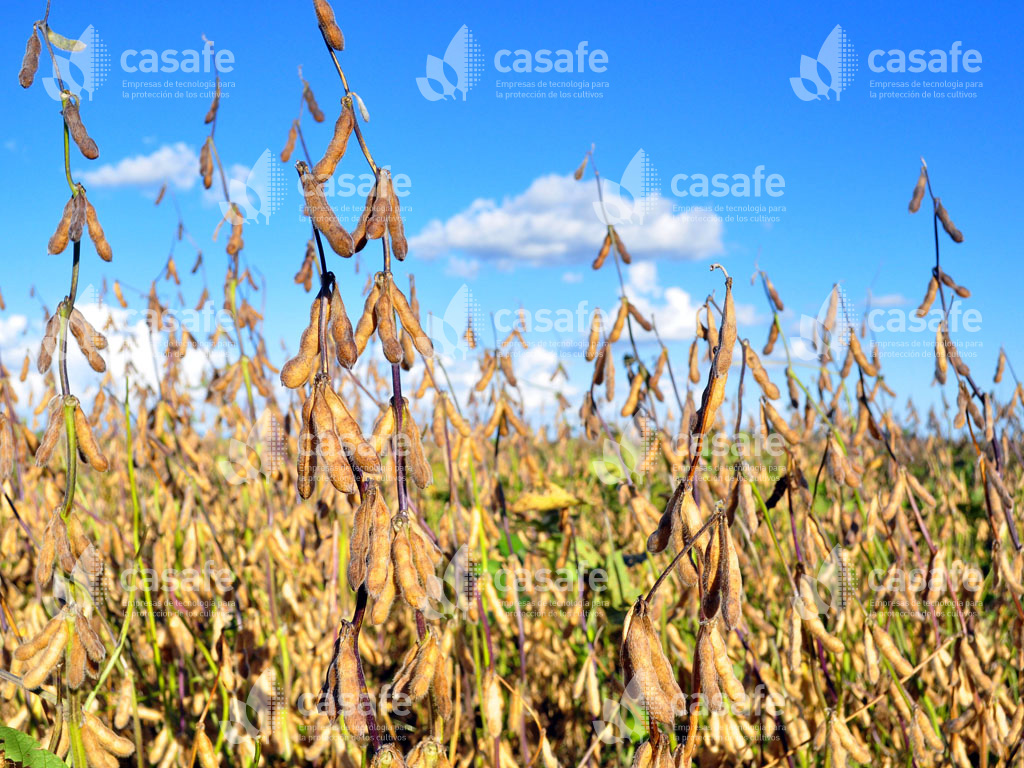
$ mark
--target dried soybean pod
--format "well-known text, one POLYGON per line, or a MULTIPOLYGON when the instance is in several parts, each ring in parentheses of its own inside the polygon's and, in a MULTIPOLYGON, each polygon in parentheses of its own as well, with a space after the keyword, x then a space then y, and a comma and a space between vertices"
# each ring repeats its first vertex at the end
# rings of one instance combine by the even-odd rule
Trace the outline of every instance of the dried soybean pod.
POLYGON ((592 264, 592 269, 599 270, 603 265, 610 252, 612 241, 611 230, 605 236, 598 254, 592 264))
POLYGON ((497 363, 496 358, 486 353, 481 366, 481 377, 475 386, 475 390, 479 392, 483 392, 490 382, 497 368, 497 363))
POLYGON ((352 457, 355 463, 364 474, 371 475, 378 475, 382 472, 379 457, 363 436, 358 424, 341 399, 334 391, 328 383, 323 390, 326 401, 330 410, 335 431, 339 438, 346 453, 352 457))
POLYGON ((371 484, 368 489, 363 495, 353 515, 353 521, 349 546, 349 559, 347 569, 347 579, 349 588, 356 591, 365 581, 367 570, 367 561, 373 510, 373 501, 376 491, 376 486, 371 484))
POLYGON ((106 651, 98 634, 89 621, 80 613, 76 613, 74 618, 75 632, 80 639, 86 653, 91 660, 98 663, 103 661, 106 656, 106 651))
POLYGON ((294 120, 290 128, 285 145, 280 154, 280 158, 282 162, 288 162, 294 149, 295 144, 297 137, 297 130, 296 123, 294 120))
MULTIPOLYGON (((649 613, 645 613, 640 618, 640 628, 647 638, 651 663, 654 669, 655 675, 662 692, 667 699, 674 713, 682 710, 683 695, 662 646, 660 638, 650 618, 649 613)), ((633 617, 635 622, 637 617, 633 617)))
POLYGON ((468 422, 463 418, 450 398, 446 396, 445 401, 445 407, 448 417, 452 424, 463 438, 467 438, 471 436, 471 428, 468 422))
POLYGON ((393 255, 400 261, 404 261, 408 253, 408 243, 404 233, 404 227, 400 210, 400 202, 392 184, 389 188, 389 202, 390 214, 388 220, 388 229, 391 239, 393 255))
POLYGON ((77 689, 84 683, 86 663, 86 656, 85 651, 78 637, 73 634, 71 638, 71 647, 68 656, 67 675, 68 685, 73 689, 77 689))
POLYGON ((964 238, 962 232, 955 226, 950 217, 948 212, 942 204, 941 199, 936 197, 935 200, 935 214, 942 224, 943 228, 953 241, 957 243, 962 243, 964 238))
POLYGON ((108 752, 117 757, 127 757, 133 754, 135 750, 135 744, 129 739, 119 736, 92 714, 86 713, 86 727, 93 732, 99 744, 108 752))
POLYGON ((306 212, 313 222, 314 226, 327 238, 332 249, 339 255, 346 258, 351 257, 354 252, 354 244, 352 236, 342 226, 327 201, 320 181, 309 169, 307 164, 301 160, 296 163, 302 182, 306 212))
POLYGON ((97 768, 113 768, 118 765, 118 761, 99 745, 97 737, 94 731, 86 725, 80 729, 81 746, 85 753, 87 765, 94 766, 97 768))
POLYGON ((413 563, 411 550, 409 525, 407 519, 402 516, 396 516, 393 522, 394 533, 392 543, 392 564, 395 578, 401 595, 408 604, 415 609, 421 608, 426 600, 426 594, 413 563))
POLYGON ((993 381, 998 384, 1002 380, 1007 358, 1004 349, 1000 347, 999 357, 998 355, 997 365, 993 381))
POLYGON ((63 434, 65 427, 64 407, 63 400, 60 396, 54 396, 48 406, 48 423, 35 455, 36 466, 43 466, 48 463, 60 438, 63 434))
POLYGON ((78 98, 66 92, 61 97, 66 100, 63 109, 63 114, 65 122, 72 137, 83 156, 89 159, 97 159, 99 155, 99 150, 94 140, 90 138, 81 119, 78 98))
POLYGON ((385 274, 382 278, 382 287, 374 309, 374 313, 376 320, 376 327, 385 357, 392 364, 399 363, 403 356, 401 345, 398 339, 392 300, 387 285, 390 276, 385 274))
POLYGON ((923 164, 916 182, 908 208, 910 213, 914 213, 918 212, 926 190, 927 178, 927 172, 926 168, 923 164))
POLYGON ((377 181, 373 192, 374 198, 370 217, 366 223, 366 237, 370 239, 379 239, 383 237, 386 231, 391 212, 391 177, 389 169, 379 169, 377 181))
POLYGON ((795 432, 767 400, 762 400, 762 406, 765 414, 773 429, 781 435, 791 445, 799 444, 800 440, 799 434, 795 432))
POLYGON ((620 413, 624 417, 628 417, 633 415, 639 407, 640 402, 640 394, 643 381, 643 377, 638 371, 633 377, 630 386, 630 391, 626 401, 624 403, 620 413))
POLYGON ((366 230, 368 222, 373 212, 373 208, 376 197, 377 186, 376 181, 373 187, 367 196, 361 216, 352 234, 356 252, 360 251, 366 246, 368 239, 366 230))
POLYGON ((659 722, 672 723, 675 718, 675 713, 671 702, 658 681, 656 668, 652 659, 649 638, 642 625, 647 609, 646 603, 641 596, 634 604, 627 616, 623 631, 624 640, 620 653, 622 657, 627 679, 635 678, 642 699, 650 715, 659 722))
POLYGON ((849 345, 850 351, 857 363, 866 375, 871 376, 877 376, 878 372, 877 366, 867 358, 862 349, 856 333, 852 328, 849 334, 849 345))
POLYGON ((917 317, 924 317, 930 309, 934 301, 938 288, 938 282, 933 274, 929 281, 925 296, 915 313, 917 317))
POLYGON ((881 653, 893 666, 898 677, 906 678, 913 674, 914 668, 899 652, 891 636, 879 624, 873 624, 871 629, 876 646, 881 653))
POLYGON ((85 218, 89 235, 93 242, 96 249, 97 253, 104 261, 109 262, 112 260, 112 250, 98 219, 95 209, 82 192, 81 196, 83 197, 85 208, 85 218))
POLYGON ((22 679, 22 684, 26 689, 31 690, 39 687, 46 679, 63 654, 68 637, 68 630, 66 621, 62 617, 41 654, 34 658, 34 666, 26 671, 22 679))
POLYGON ((79 243, 86 224, 85 197, 81 185, 78 185, 76 193, 72 196, 71 203, 71 218, 68 231, 68 236, 71 242, 79 243))
POLYGON ((585 360, 589 362, 594 360, 597 353, 601 325, 602 319, 602 315, 599 309, 596 309, 592 317, 587 350, 585 354, 585 360))
POLYGON ((375 599, 370 611, 370 619, 372 624, 379 625, 384 623, 388 617, 396 595, 396 587, 392 567, 388 558, 388 565, 385 583, 380 593, 375 599))
POLYGON ((355 340, 357 351, 360 355, 365 348, 370 338, 377 327, 376 314, 374 310, 382 289, 383 277, 382 273, 378 273, 373 280, 371 289, 364 303, 363 311, 357 323, 355 331, 355 340))
POLYGON ((517 379, 515 375, 510 355, 498 354, 498 360, 503 374, 510 385, 516 388, 517 384, 517 379))
POLYGON ((620 337, 628 315, 628 301, 623 299, 620 303, 618 312, 614 323, 608 337, 608 342, 613 345, 620 337))
POLYGON ((699 361, 699 351, 697 341, 695 338, 691 344, 689 352, 689 377, 691 382, 696 384, 700 382, 699 361))
POLYGON ((329 478, 336 489, 345 494, 355 493, 356 485, 353 473, 334 427, 332 416, 324 394, 327 384, 320 382, 315 390, 311 416, 313 428, 315 432, 319 456, 326 464, 329 478))
POLYGON ((200 159, 200 173, 203 179, 203 184, 205 189, 210 189, 212 185, 214 166, 211 151, 212 139, 208 137, 204 142, 200 152, 199 161, 200 159))
POLYGON ((941 384, 945 384, 947 376, 947 368, 948 370, 946 347, 941 329, 936 329, 935 350, 935 379, 941 384))
POLYGON ((650 332, 653 328, 652 324, 647 320, 631 302, 627 302, 629 313, 645 331, 650 332))
POLYGON ((761 271, 761 276, 764 282, 765 287, 773 304, 778 312, 784 311, 784 306, 771 280, 765 271, 761 271))
POLYGON ((21 643, 14 652, 14 658, 22 661, 26 661, 32 658, 49 645, 52 638, 57 631, 64 620, 64 613, 60 613, 49 620, 40 632, 31 639, 21 643))
POLYGON ((574 179, 577 181, 581 180, 583 176, 585 170, 590 156, 589 151, 584 157, 580 164, 574 172, 574 179))
POLYGON ((204 119, 204 124, 208 124, 214 121, 216 117, 219 105, 220 95, 220 82, 219 75, 216 79, 214 97, 204 119))
POLYGON ((713 712, 719 712, 723 710, 724 704, 715 663, 715 657, 713 643, 710 636, 713 624, 702 624, 698 632, 696 660, 699 669, 694 672, 700 681, 700 692, 705 699, 709 709, 713 712))
POLYGON ((407 404, 403 406, 402 423, 402 431, 407 447, 407 458, 413 479, 417 486, 422 489, 432 484, 433 480, 432 468, 426 459, 421 441, 420 432, 412 416, 407 404))
POLYGON ((342 99, 342 108, 334 128, 334 132, 322 158, 314 166, 313 173, 319 180, 325 180, 333 175, 346 150, 348 141, 353 131, 355 118, 350 99, 342 99))
POLYGON ((312 412, 314 397, 312 393, 305 401, 302 411, 302 422, 298 445, 298 464, 297 468, 298 484, 298 491, 301 498, 307 499, 311 496, 314 485, 317 466, 317 439, 312 424, 312 412))
POLYGON ((346 368, 350 368, 356 363, 358 356, 358 350, 354 338, 352 325, 348 317, 340 291, 336 282, 331 295, 330 328, 331 334, 335 344, 336 357, 341 365, 346 368))
POLYGON ((367 553, 367 567, 365 583, 368 593, 376 599, 383 593, 391 576, 392 528, 390 522, 390 513, 377 487, 373 484, 368 510, 370 528, 367 553))
POLYGON ((629 253, 613 225, 611 226, 610 231, 617 251, 626 265, 631 264, 631 257, 629 253))
POLYGON ((314 0, 314 7, 317 17, 318 25, 327 44, 333 49, 337 51, 344 51, 344 38, 342 32, 335 19, 334 12, 330 4, 327 0, 314 0))
POLYGON ((423 330, 414 312, 402 292, 395 284, 391 275, 385 277, 388 291, 403 327, 408 333, 417 350, 425 357, 432 357, 434 349, 430 339, 423 330))
POLYGON ((722 688, 731 700, 738 703, 743 701, 745 694, 742 684, 735 675, 732 665, 729 660, 724 639, 715 625, 709 633, 712 643, 714 662, 714 666, 722 688))
POLYGON ((324 114, 319 107, 314 94, 308 82, 303 79, 303 96, 312 116, 316 122, 320 123, 324 122, 325 118, 324 114))
POLYGON ((236 209, 232 207, 231 222, 231 231, 229 239, 226 245, 226 252, 233 256, 239 253, 244 248, 244 242, 242 237, 243 225, 243 219, 238 213, 236 209))
POLYGON ((780 396, 780 392, 777 386, 770 379, 766 370, 755 352, 749 343, 745 340, 743 343, 744 354, 747 366, 750 370, 765 396, 770 399, 778 399, 780 396))
POLYGON ((61 218, 54 233, 48 241, 48 253, 53 254, 58 254, 64 251, 69 241, 69 233, 72 216, 75 206, 75 196, 72 196, 65 205, 62 214, 61 218))
POLYGON ((217 768, 217 759, 215 750, 211 741, 203 729, 200 727, 196 735, 195 742, 195 746, 200 768, 217 768))
POLYGON ((61 320, 58 307, 58 312, 50 317, 45 327, 44 334, 37 360, 37 369, 40 374, 45 374, 49 369, 52 363, 52 359, 57 343, 57 337, 59 332, 61 320))
POLYGON ((778 320, 774 318, 769 331, 769 336, 763 348, 762 353, 766 357, 771 354, 778 337, 779 331, 778 320))
POLYGON ((290 359, 282 366, 280 376, 282 384, 288 388, 295 389, 305 385, 312 371, 319 349, 319 326, 321 307, 321 300, 318 295, 313 301, 310 310, 310 321, 300 336, 299 350, 296 356, 290 359))
POLYGON ((19 83, 24 88, 29 88, 33 83, 38 66, 41 49, 41 44, 36 29, 35 25, 33 25, 32 33, 27 41, 21 69, 19 72, 19 83))
POLYGON ((78 441, 78 447, 89 465, 100 472, 105 472, 109 467, 108 461, 100 449, 93 434, 91 426, 76 397, 74 408, 74 418, 75 430, 78 441))

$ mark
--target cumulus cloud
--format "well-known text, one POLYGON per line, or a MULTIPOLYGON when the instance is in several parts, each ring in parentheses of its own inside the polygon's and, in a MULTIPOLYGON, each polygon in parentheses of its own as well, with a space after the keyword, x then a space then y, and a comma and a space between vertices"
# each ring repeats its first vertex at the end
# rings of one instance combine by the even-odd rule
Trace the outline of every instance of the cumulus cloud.
MULTIPOLYGON (((76 307, 93 326, 108 338, 108 346, 101 354, 114 381, 122 382, 130 370, 133 382, 144 384, 154 391, 159 389, 158 380, 164 373, 167 333, 157 333, 151 337, 144 311, 107 304, 92 285, 81 287, 76 307)), ((41 318, 31 319, 22 314, 13 314, 0 319, 0 354, 7 369, 17 370, 27 353, 33 362, 24 383, 14 376, 12 383, 21 408, 33 407, 47 390, 44 376, 37 372, 34 364, 42 339, 44 325, 41 318)), ((87 406, 96 395, 102 375, 94 372, 74 342, 68 342, 68 374, 72 390, 87 406)), ((206 356, 201 352, 190 350, 181 362, 183 381, 196 392, 196 406, 202 405, 201 379, 210 366, 206 356)), ((194 330, 197 338, 205 338, 212 332, 217 308, 211 304, 212 312, 182 314, 178 320, 194 330)), ((210 350, 210 357, 216 365, 223 365, 228 351, 221 346, 210 350)), ((114 391, 119 398, 124 391, 114 391)))
MULTIPOLYGON (((604 236, 602 221, 596 207, 594 186, 577 182, 572 177, 552 174, 535 179, 526 190, 499 202, 491 199, 477 199, 467 208, 444 221, 435 219, 411 240, 411 247, 428 258, 456 252, 473 257, 507 263, 537 265, 570 264, 594 259, 604 236)), ((722 252, 723 223, 712 211, 698 209, 676 212, 668 198, 645 199, 644 214, 615 225, 632 256, 642 259, 702 259, 722 252)), ((605 204, 610 211, 636 210, 635 203, 618 197, 613 184, 605 188, 605 204)))
POLYGON ((583 276, 581 272, 573 271, 568 271, 562 274, 562 281, 568 284, 577 284, 582 282, 583 276))
POLYGON ((457 256, 450 256, 447 263, 446 274, 463 279, 471 280, 477 277, 481 266, 479 260, 472 258, 461 258, 457 256))
MULTIPOLYGON (((626 295, 643 315, 656 323, 658 332, 663 341, 692 339, 695 332, 695 317, 698 308, 703 302, 678 286, 662 286, 658 273, 658 264, 651 262, 639 262, 630 266, 626 273, 626 295)), ((735 308, 738 327, 755 325, 759 319, 753 305, 736 302, 735 308)), ((653 333, 646 333, 635 327, 634 331, 640 339, 648 340, 655 338, 653 333)))
POLYGON ((87 187, 94 187, 144 186, 169 182, 179 189, 189 189, 193 187, 198 177, 198 157, 195 151, 183 142, 178 142, 173 144, 165 144, 149 154, 123 158, 115 163, 108 163, 94 169, 83 170, 80 175, 87 187))

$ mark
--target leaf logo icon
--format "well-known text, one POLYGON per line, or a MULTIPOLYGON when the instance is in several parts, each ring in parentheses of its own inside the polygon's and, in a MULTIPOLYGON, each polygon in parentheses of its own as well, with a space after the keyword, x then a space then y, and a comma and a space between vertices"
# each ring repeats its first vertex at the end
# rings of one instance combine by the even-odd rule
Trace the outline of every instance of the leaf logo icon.
POLYGON ((830 94, 834 92, 836 101, 840 100, 841 92, 849 87, 857 68, 857 64, 852 45, 845 30, 840 25, 836 25, 822 44, 815 59, 801 54, 799 76, 790 78, 790 84, 796 96, 804 101, 816 101, 823 98, 831 100, 830 94))
MULTIPOLYGON (((249 171, 244 182, 238 179, 231 179, 229 183, 229 195, 231 200, 244 211, 243 221, 259 222, 259 216, 263 215, 264 223, 269 223, 270 215, 280 209, 286 186, 282 169, 273 161, 271 152, 268 147, 261 155, 249 171)), ((223 215, 233 224, 236 216, 232 207, 227 201, 220 201, 220 207, 223 215)))
POLYGON ((457 91, 464 102, 468 92, 478 81, 482 72, 482 55, 470 29, 464 24, 452 38, 442 59, 428 53, 426 61, 426 77, 416 77, 417 85, 422 95, 430 101, 454 100, 457 91))
POLYGON ((600 221, 604 222, 606 213, 608 222, 614 225, 635 224, 642 224, 645 216, 653 210, 659 195, 658 189, 659 183, 658 175, 651 163, 649 154, 640 148, 631 159, 623 173, 619 183, 608 180, 602 180, 604 201, 593 201, 593 208, 600 221))
POLYGON ((434 346, 435 353, 454 360, 466 360, 471 351, 464 334, 467 325, 471 324, 473 328, 479 330, 483 322, 483 314, 468 285, 464 283, 455 293, 445 310, 443 317, 428 316, 424 329, 434 346))
POLYGON ((110 57, 107 47, 90 24, 75 40, 65 40, 64 46, 57 42, 54 53, 56 60, 53 64, 52 76, 43 79, 44 87, 50 97, 57 101, 61 100, 58 71, 69 91, 80 98, 86 98, 91 101, 96 90, 106 81, 110 68, 110 57))

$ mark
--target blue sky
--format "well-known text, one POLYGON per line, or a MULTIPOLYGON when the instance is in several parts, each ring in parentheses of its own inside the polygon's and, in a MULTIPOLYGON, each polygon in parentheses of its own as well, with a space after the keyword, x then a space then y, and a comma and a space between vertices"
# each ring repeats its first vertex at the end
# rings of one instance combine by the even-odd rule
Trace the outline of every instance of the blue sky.
MULTIPOLYGON (((593 141, 602 175, 616 183, 641 148, 657 174, 661 200, 644 222, 622 232, 638 259, 626 278, 639 302, 655 313, 682 368, 696 304, 722 284, 707 268, 719 260, 734 274, 741 318, 758 324, 751 337, 762 344, 767 310, 761 291, 748 283, 758 254, 787 302, 786 331, 798 334, 800 314, 815 315, 836 279, 859 310, 869 288, 886 309, 911 310, 923 294, 934 255, 928 214, 908 215, 906 206, 922 154, 966 243, 942 242, 944 268, 974 293, 965 306, 981 311, 975 379, 989 383, 1000 343, 1017 366, 1024 366, 1019 333, 1019 203, 1012 194, 1022 170, 1020 143, 1021 108, 1019 6, 930 5, 927 13, 880 3, 796 8, 741 2, 701 7, 664 4, 627 12, 620 3, 521 3, 506 11, 470 3, 336 7, 347 45, 340 62, 372 114, 364 133, 376 159, 410 178, 403 209, 414 249, 402 268, 415 272, 422 306, 441 314, 464 282, 484 311, 519 308, 575 311, 581 301, 608 308, 615 302, 616 280, 608 267, 593 274, 588 265, 604 232, 589 206, 594 181, 581 188, 565 180, 593 141), (804 54, 813 57, 837 23, 847 31, 859 69, 838 100, 800 101, 789 84, 804 54), (440 57, 463 24, 473 33, 484 61, 480 81, 462 98, 428 102, 416 87, 430 54, 440 57), (982 55, 979 73, 874 74, 867 66, 871 50, 949 49, 954 40, 982 55), (785 179, 781 197, 680 199, 672 194, 676 174, 752 174, 758 166, 785 179), (608 54, 605 72, 504 74, 494 67, 498 50, 576 49, 581 41, 608 54), (691 221, 678 206, 715 203, 781 205, 776 223, 691 221), (873 99, 883 84, 912 79, 978 81, 984 85, 929 89, 973 93, 969 98, 873 99), (505 99, 497 93, 538 91, 526 85, 498 88, 498 80, 598 80, 589 98, 505 99)), ((266 149, 279 152, 300 99, 299 64, 329 119, 319 126, 306 115, 302 126, 315 161, 328 138, 342 92, 306 2, 287 12, 271 2, 226 3, 186 13, 159 4, 140 14, 123 6, 54 0, 50 24, 69 37, 92 25, 110 53, 112 71, 81 110, 102 157, 92 163, 73 153, 75 174, 92 171, 89 193, 114 247, 113 265, 87 256, 82 280, 97 284, 105 277, 145 291, 166 260, 176 220, 172 207, 151 205, 162 175, 171 176, 186 224, 205 252, 211 292, 217 296, 224 264, 223 244, 209 241, 219 216, 216 197, 202 191, 190 160, 205 136, 206 99, 189 97, 207 74, 125 73, 120 64, 124 50, 201 49, 204 34, 235 57, 216 127, 219 155, 243 176, 266 149), (183 95, 143 99, 133 81, 159 77, 187 81, 161 90, 183 95), (123 181, 125 158, 135 158, 135 184, 123 181)), ((14 78, 32 20, 42 14, 43 3, 5 4, 0 12, 6 62, 0 132, 6 250, 0 284, 7 305, 5 348, 20 345, 11 316, 28 315, 30 332, 39 315, 31 284, 52 308, 65 290, 68 255, 47 256, 45 246, 65 200, 58 110, 39 82, 24 93, 14 78)), ((266 329, 273 350, 284 337, 291 347, 304 320, 307 296, 292 282, 309 232, 290 164, 283 167, 288 183, 280 210, 245 229, 245 260, 267 278, 266 329)), ((931 359, 890 359, 884 366, 897 391, 929 401, 931 359)), ((352 310, 377 250, 370 248, 356 277, 351 263, 331 256, 352 310)), ((353 144, 338 173, 365 173, 365 163, 353 144)), ((536 353, 531 373, 541 385, 553 360, 536 353)), ((201 293, 201 278, 185 276, 182 289, 189 304, 201 293)), ((182 276, 193 259, 187 244, 176 245, 182 276)), ((578 387, 584 386, 582 360, 568 360, 578 387)), ((528 338, 541 348, 557 335, 537 332, 528 338)), ((921 336, 886 334, 882 340, 921 340, 921 336)), ((44 60, 38 78, 51 74, 44 60)))

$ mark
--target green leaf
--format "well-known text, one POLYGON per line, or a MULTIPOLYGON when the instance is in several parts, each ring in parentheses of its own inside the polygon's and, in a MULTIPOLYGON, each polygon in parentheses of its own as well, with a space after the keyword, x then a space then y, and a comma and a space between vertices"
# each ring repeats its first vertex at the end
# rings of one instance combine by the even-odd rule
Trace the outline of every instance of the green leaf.
POLYGON ((71 52, 77 52, 85 50, 86 44, 76 39, 71 39, 59 34, 47 25, 46 30, 47 37, 51 44, 63 50, 71 52))
POLYGON ((43 748, 32 737, 6 726, 0 726, 0 754, 5 760, 10 761, 16 766, 24 766, 28 768, 66 768, 66 764, 58 756, 43 748))

